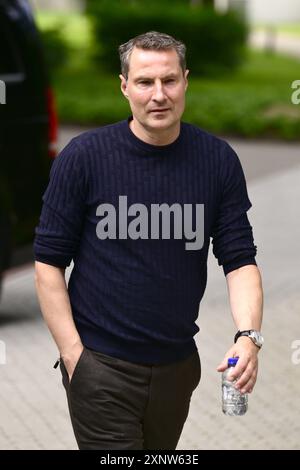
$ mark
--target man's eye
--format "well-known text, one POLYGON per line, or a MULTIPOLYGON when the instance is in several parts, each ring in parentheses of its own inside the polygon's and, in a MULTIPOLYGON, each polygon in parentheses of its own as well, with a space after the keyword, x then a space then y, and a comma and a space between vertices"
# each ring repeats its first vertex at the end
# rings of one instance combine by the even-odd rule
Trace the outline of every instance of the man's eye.
POLYGON ((141 81, 138 83, 145 85, 149 85, 150 83, 150 81, 148 81, 144 80, 146 81, 141 81))
POLYGON ((173 79, 168 79, 167 78, 166 83, 172 83, 176 81, 173 79))

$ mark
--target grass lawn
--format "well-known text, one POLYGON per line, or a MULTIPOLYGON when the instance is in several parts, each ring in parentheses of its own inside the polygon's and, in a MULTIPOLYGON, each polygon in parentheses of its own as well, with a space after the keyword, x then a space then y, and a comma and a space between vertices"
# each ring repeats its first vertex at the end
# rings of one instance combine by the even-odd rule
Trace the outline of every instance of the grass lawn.
MULTIPOLYGON (((295 23, 280 24, 276 26, 275 27, 276 31, 277 31, 280 33, 287 34, 300 37, 300 23, 295 22, 295 23)), ((258 25, 256 29, 258 30, 262 30, 266 28, 262 25, 258 25)))
MULTIPOLYGON (((300 61, 291 58, 259 52, 249 51, 245 65, 228 75, 209 78, 194 77, 191 69, 184 119, 212 132, 249 137, 268 137, 300 140, 300 105, 291 104, 291 83, 300 77, 300 61)), ((77 15, 69 15, 67 19, 63 16, 42 14, 37 17, 39 26, 44 29, 60 22, 65 39, 73 48, 68 61, 55 72, 53 82, 57 99, 60 121, 66 123, 75 123, 90 126, 97 126, 111 123, 126 117, 130 111, 128 103, 121 94, 118 77, 106 73, 93 65, 91 58, 91 53, 93 46, 92 34, 86 19, 77 15)))
POLYGON ((300 23, 296 23, 292 24, 280 25, 278 30, 280 31, 278 32, 286 33, 300 37, 300 23))

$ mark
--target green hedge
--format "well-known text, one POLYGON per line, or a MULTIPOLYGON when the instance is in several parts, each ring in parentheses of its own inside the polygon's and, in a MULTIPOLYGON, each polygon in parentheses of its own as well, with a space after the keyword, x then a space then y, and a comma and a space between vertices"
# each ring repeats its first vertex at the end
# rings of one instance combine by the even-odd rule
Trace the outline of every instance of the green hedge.
POLYGON ((242 62, 244 55, 244 48, 247 38, 248 28, 241 18, 232 12, 220 15, 210 8, 194 7, 176 2, 167 5, 163 0, 161 4, 157 2, 148 3, 144 1, 134 2, 125 2, 121 0, 90 0, 87 4, 87 13, 92 20, 95 42, 98 46, 94 54, 96 62, 110 72, 119 73, 120 69, 118 46, 139 34, 152 30, 163 32, 171 35, 185 43, 187 47, 187 66, 194 75, 209 75, 231 70, 242 62))
POLYGON ((53 75, 57 69, 61 67, 69 59, 70 53, 70 48, 64 38, 62 32, 63 28, 61 24, 56 26, 53 26, 44 30, 40 30, 40 34, 43 45, 44 53, 49 72, 53 75))

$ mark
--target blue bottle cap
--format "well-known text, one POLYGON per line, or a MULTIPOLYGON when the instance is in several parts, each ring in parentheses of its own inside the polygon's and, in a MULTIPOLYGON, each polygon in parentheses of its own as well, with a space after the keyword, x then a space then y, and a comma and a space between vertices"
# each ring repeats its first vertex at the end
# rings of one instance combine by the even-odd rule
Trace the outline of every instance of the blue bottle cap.
POLYGON ((238 361, 239 357, 237 355, 236 357, 232 357, 228 359, 228 367, 232 367, 236 365, 238 361))

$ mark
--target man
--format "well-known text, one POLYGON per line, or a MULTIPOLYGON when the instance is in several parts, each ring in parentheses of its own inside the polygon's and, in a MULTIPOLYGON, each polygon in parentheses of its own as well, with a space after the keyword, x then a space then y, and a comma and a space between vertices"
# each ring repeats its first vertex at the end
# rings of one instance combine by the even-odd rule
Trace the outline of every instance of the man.
POLYGON ((59 350, 61 369, 74 431, 80 449, 175 449, 188 413, 191 396, 200 380, 201 371, 200 360, 194 338, 199 329, 195 322, 206 285, 207 256, 211 237, 215 254, 226 275, 233 317, 238 329, 242 331, 218 368, 222 372, 230 355, 240 356, 234 374, 239 378, 237 385, 243 393, 252 391, 257 376, 257 355, 262 341, 259 335, 262 317, 262 291, 260 274, 255 261, 256 248, 246 212, 250 207, 243 170, 236 154, 227 143, 190 124, 181 121, 188 84, 184 44, 165 34, 152 31, 130 40, 119 48, 121 63, 121 89, 131 108, 132 116, 116 124, 100 127, 73 138, 54 161, 35 240, 36 284, 42 312, 59 350), (73 258, 74 265, 67 289, 63 272, 73 258))

